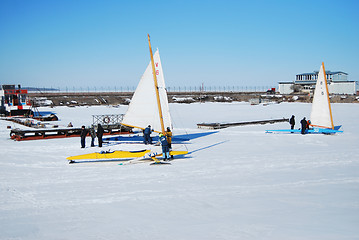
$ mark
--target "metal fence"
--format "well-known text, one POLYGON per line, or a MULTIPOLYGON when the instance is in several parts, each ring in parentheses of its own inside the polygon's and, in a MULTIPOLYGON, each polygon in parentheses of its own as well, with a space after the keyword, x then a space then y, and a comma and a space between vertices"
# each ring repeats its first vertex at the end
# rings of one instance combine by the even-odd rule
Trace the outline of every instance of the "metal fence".
POLYGON ((104 126, 115 125, 120 125, 120 122, 121 124, 123 118, 123 114, 113 114, 111 115, 92 115, 93 117, 93 125, 95 125, 100 124, 104 126))
MULTIPOLYGON (((168 92, 264 92, 268 90, 277 87, 267 85, 269 86, 168 86, 167 89, 168 92)), ((136 88, 135 86, 121 86, 119 87, 115 86, 111 87, 109 86, 107 87, 54 87, 48 88, 42 87, 44 88, 34 88, 28 91, 37 92, 134 92, 136 88)))

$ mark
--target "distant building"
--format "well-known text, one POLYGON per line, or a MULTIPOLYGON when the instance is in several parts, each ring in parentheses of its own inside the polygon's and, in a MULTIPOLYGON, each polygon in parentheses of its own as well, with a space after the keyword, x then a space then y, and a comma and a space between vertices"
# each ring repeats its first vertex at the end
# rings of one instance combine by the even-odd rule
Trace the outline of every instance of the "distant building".
POLYGON ((16 85, 1 85, 0 88, 0 98, 1 102, 0 107, 0 114, 3 114, 12 116, 30 114, 31 112, 31 104, 27 96, 28 93, 26 89, 21 89, 21 88, 20 84, 16 89, 16 85))
MULTIPOLYGON (((282 94, 288 94, 296 92, 311 92, 315 89, 315 85, 318 77, 318 70, 311 73, 307 73, 297 74, 295 80, 292 82, 279 82, 279 92, 282 94)), ((334 94, 352 94, 352 95, 356 94, 356 81, 348 81, 348 74, 344 72, 340 71, 333 72, 329 71, 326 71, 326 75, 328 86, 329 93, 334 94)))

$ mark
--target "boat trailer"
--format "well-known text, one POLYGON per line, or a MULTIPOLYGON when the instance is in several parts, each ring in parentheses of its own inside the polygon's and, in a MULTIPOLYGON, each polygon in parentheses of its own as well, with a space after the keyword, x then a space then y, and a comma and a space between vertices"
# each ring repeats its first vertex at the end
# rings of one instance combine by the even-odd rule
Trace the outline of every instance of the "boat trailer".
MULTIPOLYGON (((80 137, 81 132, 81 128, 76 128, 72 127, 70 128, 64 128, 42 129, 12 129, 10 132, 10 138, 17 141, 31 140, 50 139, 57 138, 76 137, 80 137)), ((105 130, 104 135, 109 135, 128 134, 132 132, 131 129, 125 129, 121 128, 119 129, 103 129, 105 130)), ((90 136, 89 132, 87 136, 90 136)))

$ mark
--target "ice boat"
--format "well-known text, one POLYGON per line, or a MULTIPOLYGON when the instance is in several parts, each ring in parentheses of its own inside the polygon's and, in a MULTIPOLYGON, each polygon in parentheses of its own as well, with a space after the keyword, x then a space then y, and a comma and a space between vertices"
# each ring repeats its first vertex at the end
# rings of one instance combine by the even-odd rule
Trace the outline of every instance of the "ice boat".
MULTIPOLYGON (((333 134, 343 132, 339 130, 342 125, 334 126, 330 101, 328 87, 325 70, 324 63, 322 63, 318 76, 315 88, 313 99, 311 112, 310 119, 310 124, 309 129, 306 130, 306 133, 314 133, 333 134)), ((266 130, 267 133, 279 132, 283 132, 300 133, 302 130, 294 129, 283 129, 279 130, 266 130)))
MULTIPOLYGON (((167 93, 162 66, 158 48, 153 56, 150 40, 150 36, 148 35, 149 48, 151 57, 151 60, 146 69, 134 93, 127 111, 124 116, 121 125, 127 126, 144 130, 149 124, 154 132, 165 134, 166 136, 165 129, 169 128, 172 129, 172 123, 169 108, 167 93)), ((189 151, 171 151, 171 155, 180 155, 187 154, 189 151)))
POLYGON ((172 123, 170 114, 167 94, 159 51, 157 50, 153 56, 150 41, 149 42, 151 57, 151 61, 148 65, 138 85, 132 98, 127 111, 125 114, 121 123, 123 125, 144 130, 149 124, 154 131, 154 132, 161 133, 165 133, 165 129, 169 126, 172 130, 172 123))
MULTIPOLYGON (((159 52, 158 49, 153 56, 150 40, 150 36, 148 34, 148 40, 151 59, 136 89, 126 113, 121 123, 122 125, 144 130, 149 125, 151 125, 151 129, 158 133, 163 133, 165 136, 165 129, 168 127, 172 129, 172 124, 170 114, 166 88, 163 73, 159 52)), ((124 151, 116 151, 107 154, 95 153, 70 157, 69 161, 76 160, 77 157, 84 159, 84 157, 92 157, 89 159, 98 159, 101 157, 105 159, 111 156, 117 159, 129 158, 130 157, 137 158, 139 157, 151 159, 157 161, 156 156, 158 156, 160 151, 148 150, 144 150, 139 153, 135 151, 126 152, 124 151), (136 156, 139 155, 144 154, 141 156, 136 156)), ((187 149, 186 151, 171 151, 169 155, 183 155, 188 153, 187 149)))

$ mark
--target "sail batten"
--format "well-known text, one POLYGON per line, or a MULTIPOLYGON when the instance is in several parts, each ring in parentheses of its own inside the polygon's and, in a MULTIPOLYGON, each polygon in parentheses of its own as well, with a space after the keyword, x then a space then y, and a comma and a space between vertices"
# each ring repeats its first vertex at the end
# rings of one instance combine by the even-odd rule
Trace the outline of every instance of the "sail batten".
POLYGON ((318 77, 315 88, 313 100, 310 121, 311 119, 311 125, 326 128, 334 129, 334 127, 331 109, 327 82, 325 70, 323 62, 318 75, 318 77))
MULTIPOLYGON (((125 115, 122 122, 123 125, 131 126, 136 128, 143 129, 150 125, 152 129, 156 132, 162 132, 162 129, 157 100, 154 80, 152 67, 152 63, 150 62, 141 78, 139 83, 131 100, 131 102, 125 115)), ((154 53, 153 58, 158 87, 158 92, 162 111, 162 115, 164 128, 172 127, 171 119, 169 110, 167 94, 159 52, 158 50, 154 53)))

